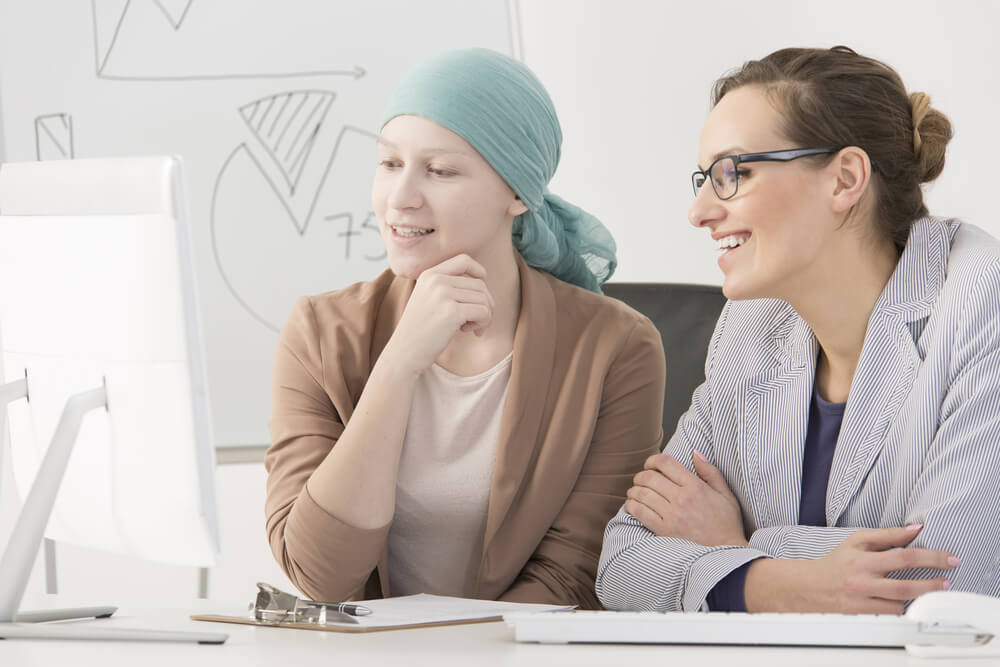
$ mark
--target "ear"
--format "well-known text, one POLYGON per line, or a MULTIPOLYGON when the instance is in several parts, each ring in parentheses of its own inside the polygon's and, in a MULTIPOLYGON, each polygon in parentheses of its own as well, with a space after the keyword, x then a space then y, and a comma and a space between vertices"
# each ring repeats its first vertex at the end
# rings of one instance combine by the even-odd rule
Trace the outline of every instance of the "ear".
POLYGON ((514 200, 512 200, 508 208, 508 213, 515 217, 527 212, 528 208, 517 195, 514 200))
POLYGON ((861 199, 868 187, 871 177, 871 163, 866 151, 852 145, 839 151, 829 165, 835 179, 832 201, 833 210, 837 213, 845 213, 850 211, 861 199))

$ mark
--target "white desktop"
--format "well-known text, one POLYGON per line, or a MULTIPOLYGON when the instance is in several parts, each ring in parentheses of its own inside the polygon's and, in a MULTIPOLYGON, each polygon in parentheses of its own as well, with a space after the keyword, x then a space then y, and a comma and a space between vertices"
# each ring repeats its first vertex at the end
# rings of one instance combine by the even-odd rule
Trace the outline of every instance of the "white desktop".
MULTIPOLYGON (((171 564, 207 567, 214 564, 220 547, 214 482, 215 462, 197 310, 191 245, 180 160, 168 157, 132 157, 0 165, 0 432, 9 425, 12 471, 25 505, 0 560, 0 637, 108 638, 99 621, 71 626, 15 623, 31 616, 16 613, 42 537, 171 564)), ((146 638, 173 641, 221 641, 226 635, 185 636, 152 632, 146 638)))

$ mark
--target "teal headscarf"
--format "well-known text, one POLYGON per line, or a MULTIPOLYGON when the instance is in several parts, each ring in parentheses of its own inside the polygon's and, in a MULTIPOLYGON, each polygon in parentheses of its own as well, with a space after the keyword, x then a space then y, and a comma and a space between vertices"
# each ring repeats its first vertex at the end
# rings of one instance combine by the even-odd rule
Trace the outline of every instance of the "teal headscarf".
POLYGON ((562 133, 553 105, 541 82, 523 64, 489 49, 465 49, 442 53, 424 61, 406 75, 392 93, 381 126, 398 115, 416 115, 435 122, 461 136, 472 145, 517 194, 529 210, 515 219, 512 241, 528 265, 544 270, 567 282, 601 293, 600 285, 612 275, 617 264, 615 243, 609 231, 593 216, 548 191, 547 186, 560 160, 562 133))

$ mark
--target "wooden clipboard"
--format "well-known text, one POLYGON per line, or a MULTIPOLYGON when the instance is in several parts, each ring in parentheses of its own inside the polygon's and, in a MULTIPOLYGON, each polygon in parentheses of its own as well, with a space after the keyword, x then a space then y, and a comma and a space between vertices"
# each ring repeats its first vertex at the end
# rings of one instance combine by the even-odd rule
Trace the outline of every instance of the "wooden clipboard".
POLYGON ((367 633, 384 631, 425 628, 494 622, 502 620, 502 616, 482 618, 393 625, 373 626, 357 626, 334 624, 318 624, 280 621, 280 622, 261 621, 248 617, 205 614, 190 615, 191 620, 210 622, 231 623, 264 627, 282 628, 345 633, 367 633))

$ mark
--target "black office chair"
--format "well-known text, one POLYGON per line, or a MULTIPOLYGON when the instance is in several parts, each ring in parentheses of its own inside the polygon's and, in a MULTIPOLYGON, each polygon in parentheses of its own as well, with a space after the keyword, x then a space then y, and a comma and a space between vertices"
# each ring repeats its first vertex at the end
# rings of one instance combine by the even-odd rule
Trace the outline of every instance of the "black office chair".
POLYGON ((722 308, 726 301, 719 286, 669 283, 606 283, 602 288, 606 295, 621 300, 650 319, 660 332, 666 359, 666 381, 663 416, 664 444, 674 434, 680 415, 689 408, 693 390, 704 381, 704 365, 709 342, 722 308))

